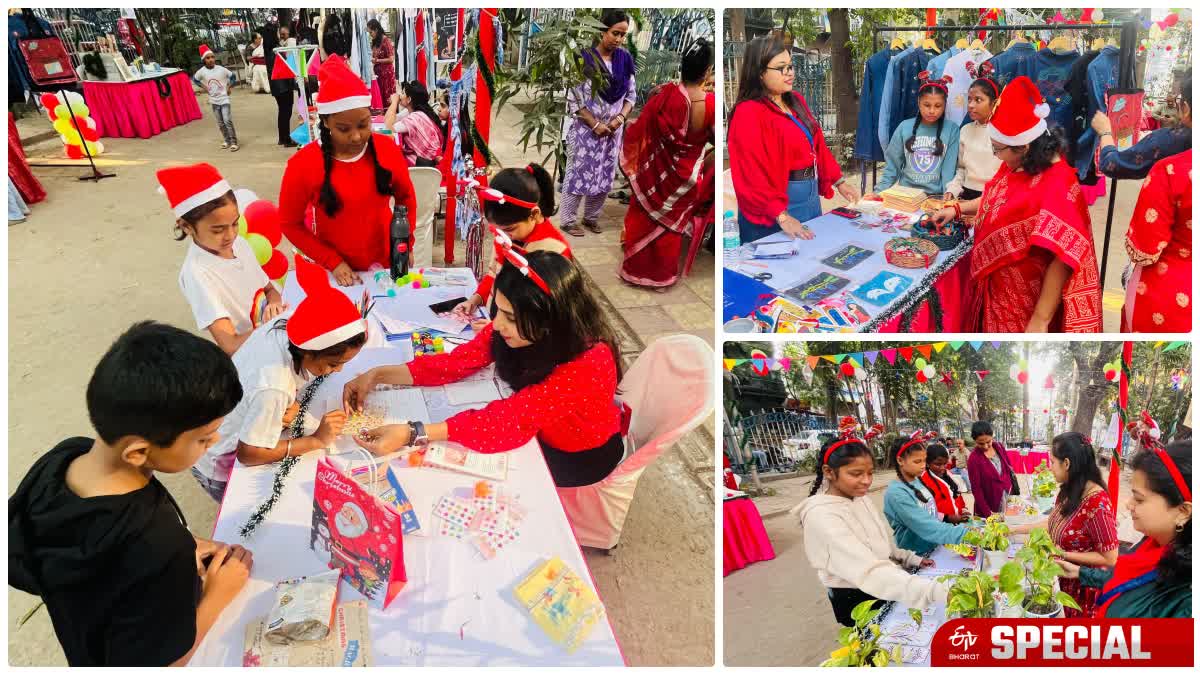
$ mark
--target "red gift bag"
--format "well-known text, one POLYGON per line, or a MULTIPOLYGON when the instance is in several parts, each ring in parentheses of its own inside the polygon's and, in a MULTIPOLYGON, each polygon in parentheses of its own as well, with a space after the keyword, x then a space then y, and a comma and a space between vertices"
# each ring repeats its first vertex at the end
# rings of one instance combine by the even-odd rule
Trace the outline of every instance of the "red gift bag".
POLYGON ((327 555, 330 568, 342 570, 342 578, 376 606, 386 608, 404 586, 406 579, 403 555, 402 520, 398 513, 340 470, 327 458, 322 458, 317 465, 310 546, 321 556, 327 555))

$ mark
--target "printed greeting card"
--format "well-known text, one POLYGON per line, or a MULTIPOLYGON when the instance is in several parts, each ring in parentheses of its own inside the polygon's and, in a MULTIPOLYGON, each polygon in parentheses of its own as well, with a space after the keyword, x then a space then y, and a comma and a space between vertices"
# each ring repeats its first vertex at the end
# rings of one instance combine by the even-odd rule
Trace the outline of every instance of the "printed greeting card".
POLYGON ((554 642, 565 647, 568 653, 575 651, 604 616, 604 608, 593 590, 580 576, 559 558, 555 557, 537 568, 513 589, 518 602, 528 610, 531 617, 554 642))
POLYGON ((912 285, 912 280, 907 277, 887 271, 882 271, 869 281, 853 291, 854 295, 871 304, 882 307, 887 305, 906 291, 912 285))

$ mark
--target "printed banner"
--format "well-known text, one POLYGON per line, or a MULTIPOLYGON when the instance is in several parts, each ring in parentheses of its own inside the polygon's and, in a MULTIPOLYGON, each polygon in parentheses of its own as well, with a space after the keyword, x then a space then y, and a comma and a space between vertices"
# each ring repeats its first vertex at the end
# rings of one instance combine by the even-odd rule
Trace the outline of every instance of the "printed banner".
POLYGON ((982 619, 952 620, 942 625, 935 634, 931 646, 931 665, 935 667, 956 666, 1020 666, 1189 667, 1193 665, 1194 619, 1131 619, 1109 620, 1074 618, 1070 619, 982 619))

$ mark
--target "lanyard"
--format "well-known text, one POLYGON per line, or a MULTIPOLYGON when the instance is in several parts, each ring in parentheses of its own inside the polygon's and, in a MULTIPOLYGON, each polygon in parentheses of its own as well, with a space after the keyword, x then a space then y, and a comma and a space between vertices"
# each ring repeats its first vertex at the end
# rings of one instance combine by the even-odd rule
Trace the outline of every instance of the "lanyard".
POLYGON ((1096 606, 1101 607, 1110 600, 1121 594, 1135 589, 1148 584, 1156 580, 1158 576, 1158 570, 1152 570, 1143 574, 1133 578, 1115 587, 1109 591, 1101 594, 1096 601, 1096 606))
POLYGON ((789 118, 804 134, 809 141, 813 156, 813 163, 814 179, 819 181, 819 176, 817 172, 817 151, 812 133, 803 123, 801 123, 791 111, 785 112, 789 118))

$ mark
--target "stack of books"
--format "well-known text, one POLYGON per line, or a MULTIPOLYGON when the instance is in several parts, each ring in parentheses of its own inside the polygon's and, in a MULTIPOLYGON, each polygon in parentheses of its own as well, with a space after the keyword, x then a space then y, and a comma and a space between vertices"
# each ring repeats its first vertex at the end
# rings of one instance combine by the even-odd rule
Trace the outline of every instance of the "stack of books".
POLYGON ((923 190, 896 185, 880 193, 885 208, 908 213, 912 213, 920 210, 922 203, 929 197, 923 190))

